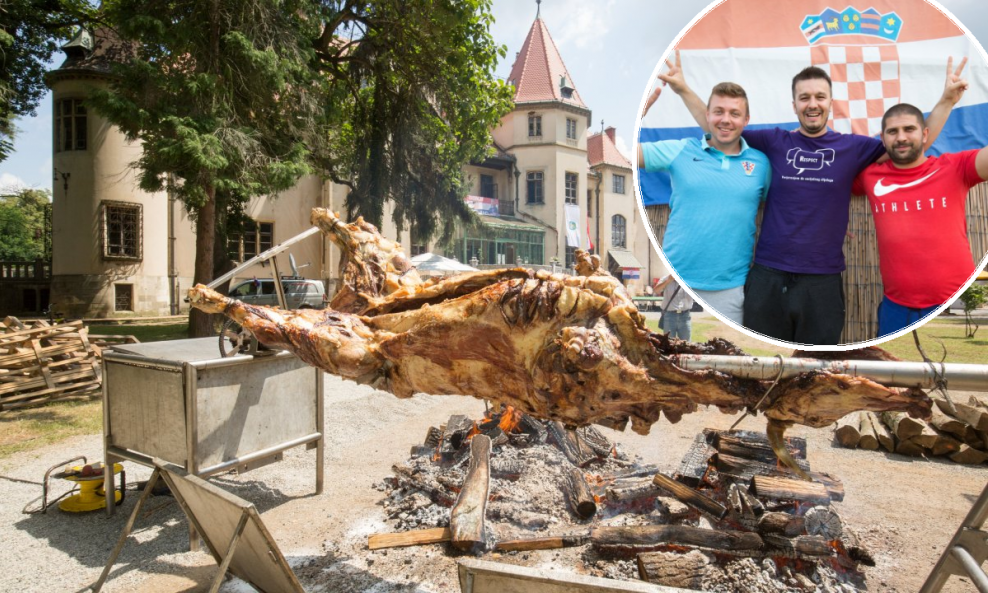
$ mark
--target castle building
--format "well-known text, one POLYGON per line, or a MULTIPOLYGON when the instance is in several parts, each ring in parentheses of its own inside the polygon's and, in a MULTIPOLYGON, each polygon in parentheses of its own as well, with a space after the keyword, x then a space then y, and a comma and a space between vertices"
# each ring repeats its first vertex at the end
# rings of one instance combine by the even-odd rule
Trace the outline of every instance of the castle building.
MULTIPOLYGON (((508 76, 515 89, 515 106, 492 132, 494 155, 464 168, 471 187, 466 199, 485 224, 483 232, 460 228, 451 246, 445 249, 416 240, 408 230, 399 234, 386 207, 383 235, 402 243, 409 256, 433 250, 477 266, 571 266, 577 247, 599 254, 604 267, 638 293, 665 269, 651 249, 632 185, 632 166, 616 148, 614 127, 591 135, 591 110, 582 99, 542 19, 536 17, 508 76)), ((109 65, 122 50, 104 37, 83 32, 63 48, 67 60, 47 78, 53 93, 54 128, 51 304, 56 314, 71 317, 154 316, 180 313, 188 307, 181 298, 193 282, 195 236, 193 224, 181 203, 167 194, 142 192, 131 164, 141 157, 140 142, 128 142, 120 131, 95 113, 87 112, 83 102, 91 88, 109 83, 109 65)), ((242 262, 308 229, 308 212, 316 206, 343 212, 347 188, 309 176, 275 197, 256 197, 246 209, 256 227, 230 241, 229 250, 234 259, 242 262)), ((339 283, 339 251, 330 241, 314 236, 291 248, 301 276, 323 280, 331 296, 339 283)), ((271 270, 257 265, 241 274, 243 278, 270 276, 271 270)), ((287 253, 277 259, 282 274, 290 272, 287 253)))

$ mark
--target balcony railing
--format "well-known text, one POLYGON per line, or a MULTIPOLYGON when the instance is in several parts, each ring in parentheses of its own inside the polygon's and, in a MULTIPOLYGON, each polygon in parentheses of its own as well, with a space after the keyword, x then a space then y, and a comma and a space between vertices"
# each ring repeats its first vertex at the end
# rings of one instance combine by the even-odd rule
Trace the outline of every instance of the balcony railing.
POLYGON ((51 263, 41 260, 35 261, 10 261, 0 262, 0 282, 44 281, 51 279, 51 263))

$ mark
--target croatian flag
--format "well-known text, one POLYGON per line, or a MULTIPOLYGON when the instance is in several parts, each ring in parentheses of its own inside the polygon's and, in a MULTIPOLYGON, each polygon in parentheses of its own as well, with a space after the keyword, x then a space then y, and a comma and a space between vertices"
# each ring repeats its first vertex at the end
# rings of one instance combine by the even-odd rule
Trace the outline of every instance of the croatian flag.
MULTIPOLYGON (((982 48, 939 9, 923 0, 803 0, 796 2, 775 2, 767 0, 724 0, 699 20, 678 42, 686 81, 705 101, 714 85, 728 80, 742 85, 749 96, 751 118, 747 129, 774 127, 797 129, 799 124, 792 107, 791 78, 806 66, 814 65, 825 69, 833 80, 833 99, 830 127, 837 132, 879 135, 881 118, 887 108, 901 102, 913 104, 928 114, 942 94, 948 57, 953 56, 955 68, 965 56, 970 59, 962 75, 971 85, 929 152, 938 154, 988 146, 988 69, 982 48)), ((641 123, 639 141, 645 142, 700 136, 702 132, 675 93, 666 88, 641 123)), ((670 190, 668 174, 638 171, 644 205, 668 204, 670 190)), ((666 68, 662 63, 651 79, 666 68)))

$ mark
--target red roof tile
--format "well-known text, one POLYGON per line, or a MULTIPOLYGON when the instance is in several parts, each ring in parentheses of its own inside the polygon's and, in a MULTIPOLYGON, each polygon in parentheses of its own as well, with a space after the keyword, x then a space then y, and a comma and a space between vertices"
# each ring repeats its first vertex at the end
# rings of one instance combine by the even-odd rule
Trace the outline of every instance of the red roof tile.
POLYGON ((631 169, 631 164, 618 150, 614 142, 614 137, 615 129, 611 127, 604 132, 592 135, 587 137, 587 158, 590 165, 592 167, 602 164, 631 169))
POLYGON ((543 21, 537 17, 514 63, 508 81, 515 86, 514 102, 519 103, 545 101, 561 101, 586 108, 560 55, 543 21), (560 87, 564 78, 566 86, 573 89, 570 98, 564 98, 560 87))

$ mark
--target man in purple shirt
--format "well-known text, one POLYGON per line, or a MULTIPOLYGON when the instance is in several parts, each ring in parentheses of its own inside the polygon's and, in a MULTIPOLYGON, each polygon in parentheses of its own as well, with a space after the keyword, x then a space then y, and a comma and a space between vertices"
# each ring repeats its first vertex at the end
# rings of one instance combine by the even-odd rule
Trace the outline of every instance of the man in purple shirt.
MULTIPOLYGON (((808 66, 794 77, 792 83, 793 107, 800 123, 799 130, 789 131, 778 128, 763 130, 746 130, 742 136, 750 146, 764 152, 772 163, 772 177, 753 265, 745 285, 744 326, 772 338, 799 344, 838 345, 844 324, 845 306, 841 273, 845 268, 843 244, 847 229, 851 186, 856 176, 867 166, 888 156, 880 139, 835 132, 827 128, 832 99, 831 81, 825 70, 808 66)), ((943 95, 928 118, 930 134, 925 150, 935 139, 968 83, 959 77, 966 63, 966 57, 955 71, 949 59, 943 95)), ((686 84, 678 51, 675 65, 668 62, 669 71, 659 75, 682 99, 700 126, 705 126, 704 103, 686 84)))

